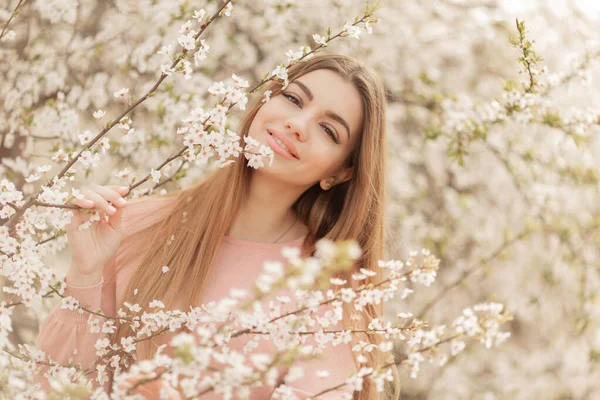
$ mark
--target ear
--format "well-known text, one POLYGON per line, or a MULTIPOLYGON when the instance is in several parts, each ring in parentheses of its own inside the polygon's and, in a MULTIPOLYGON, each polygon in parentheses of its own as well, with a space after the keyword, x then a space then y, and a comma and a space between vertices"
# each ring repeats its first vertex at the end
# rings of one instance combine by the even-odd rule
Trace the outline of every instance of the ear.
POLYGON ((340 171, 334 176, 328 179, 324 179, 320 181, 320 185, 323 190, 328 190, 332 187, 336 185, 347 181, 351 179, 353 175, 354 167, 347 167, 340 171))
POLYGON ((354 167, 347 167, 338 172, 335 177, 335 184, 339 184, 347 181, 351 179, 354 173, 354 167))

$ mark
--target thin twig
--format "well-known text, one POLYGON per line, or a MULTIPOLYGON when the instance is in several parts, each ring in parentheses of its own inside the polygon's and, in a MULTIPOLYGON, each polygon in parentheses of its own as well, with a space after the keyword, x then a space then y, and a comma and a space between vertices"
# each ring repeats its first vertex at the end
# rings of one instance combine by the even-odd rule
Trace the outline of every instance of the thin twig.
POLYGON ((499 256, 504 251, 525 237, 530 233, 526 229, 509 240, 503 243, 490 254, 486 257, 473 264, 462 273, 459 278, 458 278, 448 285, 443 288, 436 296, 425 305, 417 315, 417 318, 423 319, 426 313, 446 295, 450 291, 461 284, 474 273, 481 269, 485 265, 499 256))
POLYGON ((0 40, 1 40, 7 30, 10 23, 14 17, 17 13, 19 8, 26 0, 20 0, 13 12, 6 23, 1 33, 0 34, 0 40))
MULTIPOLYGON (((75 156, 73 156, 60 172, 55 177, 51 179, 39 190, 37 194, 31 196, 20 209, 1 225, 7 225, 11 231, 18 219, 24 214, 25 210, 32 206, 43 187, 51 187, 55 181, 62 178, 77 161, 83 153, 90 148, 136 107, 150 97, 155 92, 162 82, 168 75, 162 73, 157 82, 139 99, 132 104, 118 117, 108 125, 97 135, 90 141, 83 146, 75 156)), ((225 0, 223 4, 220 8, 201 28, 195 38, 196 41, 207 28, 219 15, 222 9, 224 9, 231 0, 225 0)), ((176 67, 179 62, 184 58, 188 51, 185 48, 180 55, 173 61, 171 68, 176 67)))

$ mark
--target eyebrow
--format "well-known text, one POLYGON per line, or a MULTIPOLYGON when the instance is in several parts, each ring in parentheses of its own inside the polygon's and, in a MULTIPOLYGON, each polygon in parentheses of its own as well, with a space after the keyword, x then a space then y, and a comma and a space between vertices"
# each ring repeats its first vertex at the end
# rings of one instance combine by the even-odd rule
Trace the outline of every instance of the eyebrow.
MULTIPOLYGON (((349 139, 350 136, 350 129, 348 123, 338 114, 328 110, 325 114, 329 117, 335 120, 345 127, 349 139)), ((295 80, 289 83, 291 84, 295 84, 302 89, 311 102, 314 98, 314 97, 310 89, 304 84, 298 80, 295 80)))

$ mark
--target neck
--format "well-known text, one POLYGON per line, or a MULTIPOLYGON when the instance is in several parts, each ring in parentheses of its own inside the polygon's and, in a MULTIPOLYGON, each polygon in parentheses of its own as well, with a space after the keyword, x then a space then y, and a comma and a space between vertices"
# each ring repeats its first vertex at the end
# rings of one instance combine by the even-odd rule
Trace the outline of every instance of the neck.
POLYGON ((301 188, 286 187, 281 181, 276 181, 261 174, 253 173, 247 195, 229 230, 227 235, 238 239, 266 243, 289 241, 296 239, 306 234, 306 229, 300 221, 296 221, 296 216, 292 206, 305 189, 301 188))

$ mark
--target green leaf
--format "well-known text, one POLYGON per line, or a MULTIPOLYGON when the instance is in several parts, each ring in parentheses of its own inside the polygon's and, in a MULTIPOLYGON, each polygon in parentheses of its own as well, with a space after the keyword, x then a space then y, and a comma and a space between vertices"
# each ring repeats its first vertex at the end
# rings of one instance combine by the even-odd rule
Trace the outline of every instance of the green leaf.
POLYGON ((558 112, 554 113, 549 111, 543 116, 543 122, 547 125, 551 127, 556 127, 560 126, 561 120, 560 116, 558 112))
POLYGON ((187 344, 186 345, 175 348, 173 351, 174 356, 180 358, 183 362, 186 365, 190 364, 193 360, 194 362, 194 357, 191 351, 191 345, 187 344))
POLYGON ((485 140, 487 136, 487 128, 485 125, 481 124, 477 124, 474 129, 473 132, 473 140, 481 139, 485 140))
POLYGON ((508 79, 503 81, 503 90, 509 92, 513 90, 517 90, 520 88, 520 84, 517 82, 511 79, 508 79))
POLYGON ((588 355, 588 360, 590 364, 595 364, 600 363, 600 351, 595 349, 590 349, 588 355))
POLYGON ((438 138, 441 134, 441 132, 437 126, 430 125, 430 126, 425 127, 424 132, 425 136, 427 140, 434 140, 438 138))
POLYGON ((418 77, 420 81, 426 84, 427 85, 434 85, 435 83, 435 81, 429 77, 427 73, 423 71, 423 72, 420 73, 418 77))
POLYGON ((187 176, 187 170, 183 169, 181 169, 175 174, 173 179, 176 181, 177 181, 187 176))

